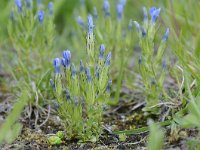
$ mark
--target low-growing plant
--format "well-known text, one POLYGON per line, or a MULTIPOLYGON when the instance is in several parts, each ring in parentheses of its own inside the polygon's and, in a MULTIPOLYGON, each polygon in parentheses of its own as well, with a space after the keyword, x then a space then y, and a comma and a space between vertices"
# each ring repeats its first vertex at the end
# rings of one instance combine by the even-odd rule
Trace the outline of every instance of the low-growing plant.
POLYGON ((155 51, 155 39, 156 33, 158 29, 157 20, 160 13, 160 8, 153 7, 148 11, 150 11, 151 19, 148 19, 148 14, 146 8, 144 7, 143 9, 144 13, 144 17, 143 24, 141 25, 136 21, 134 21, 134 23, 138 32, 139 39, 139 43, 142 51, 138 62, 139 64, 139 69, 143 84, 144 84, 144 91, 146 95, 146 106, 144 110, 155 114, 159 113, 159 109, 156 107, 157 105, 165 94, 163 86, 166 74, 167 69, 167 65, 165 61, 163 59, 164 52, 167 45, 167 42, 169 33, 169 29, 167 28, 165 33, 156 52, 155 51))
POLYGON ((90 141, 97 141, 102 132, 102 119, 103 111, 104 107, 109 99, 112 81, 109 78, 109 72, 111 57, 110 51, 105 58, 105 46, 101 44, 99 51, 96 50, 94 46, 95 41, 93 29, 94 27, 92 15, 88 15, 88 30, 86 38, 87 61, 85 64, 80 60, 80 66, 76 67, 71 61, 71 52, 68 50, 63 51, 63 58, 54 58, 55 75, 54 80, 51 80, 52 85, 54 90, 54 94, 56 98, 58 105, 58 114, 62 121, 63 126, 65 127, 66 135, 68 139, 78 139, 83 142, 90 141), (63 70, 60 69, 62 63, 63 70))
MULTIPOLYGON (((114 92, 114 99, 111 101, 109 101, 109 104, 114 105, 118 104, 118 102, 120 98, 121 88, 126 77, 130 74, 127 68, 129 63, 130 58, 132 57, 133 49, 133 38, 132 21, 130 20, 125 19, 124 14, 124 10, 126 6, 126 0, 119 0, 117 3, 106 0, 104 0, 103 5, 100 11, 98 5, 97 7, 93 7, 93 14, 95 25, 95 31, 96 35, 97 43, 103 43, 105 44, 107 48, 106 52, 110 51, 111 50, 113 56, 112 63, 111 71, 112 73, 112 78, 113 80, 116 84, 115 88, 113 88, 114 92), (113 13, 113 8, 116 13, 113 13), (109 5, 112 4, 114 5, 109 5)), ((86 25, 84 19, 85 21, 86 8, 84 10, 84 5, 82 5, 82 9, 80 11, 81 16, 77 16, 77 22, 81 28, 82 32, 78 34, 77 38, 85 33, 86 25)), ((96 3, 94 2, 94 4, 98 4, 96 3)), ((74 40, 75 42, 78 40, 74 40)), ((132 78, 133 80, 133 75, 132 78)))
MULTIPOLYGON (((16 95, 21 92, 24 87, 29 91, 29 108, 25 111, 30 119, 32 113, 33 107, 37 108, 35 112, 36 118, 35 125, 37 128, 37 121, 40 114, 37 110, 43 109, 43 106, 48 103, 47 99, 51 98, 52 95, 49 94, 49 90, 52 88, 49 88, 50 70, 45 70, 42 68, 48 68, 51 64, 49 60, 52 56, 54 34, 55 32, 53 20, 53 4, 51 1, 48 5, 48 9, 39 1, 25 0, 15 0, 13 3, 13 8, 10 15, 10 19, 8 25, 8 33, 11 41, 16 51, 16 56, 13 60, 15 69, 9 68, 16 82, 17 81, 16 87, 18 87, 13 90, 16 91, 16 95)), ((45 110, 40 112, 47 112, 45 110)), ((50 106, 48 110, 50 111, 50 106)))

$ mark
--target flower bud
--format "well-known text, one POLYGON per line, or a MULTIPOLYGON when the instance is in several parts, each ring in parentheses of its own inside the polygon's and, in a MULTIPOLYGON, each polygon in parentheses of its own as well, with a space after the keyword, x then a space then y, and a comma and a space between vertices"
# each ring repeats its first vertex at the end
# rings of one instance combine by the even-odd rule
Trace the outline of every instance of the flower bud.
POLYGON ((90 14, 88 17, 88 33, 91 34, 93 33, 94 24, 93 23, 93 18, 90 14))
POLYGON ((64 60, 63 60, 66 67, 70 67, 71 61, 71 52, 69 50, 65 50, 64 52, 63 50, 63 56, 64 60))
POLYGON ((110 65, 111 57, 112 57, 111 52, 109 52, 106 57, 105 65, 108 66, 110 65))
POLYGON ((40 23, 42 23, 44 19, 44 14, 45 14, 43 10, 40 10, 38 13, 38 19, 40 23))
POLYGON ((30 9, 32 4, 32 0, 27 0, 25 1, 26 5, 26 8, 30 9))
POLYGON ((54 61, 54 65, 55 71, 57 74, 60 73, 60 68, 61 62, 59 58, 55 58, 54 61))
POLYGON ((21 13, 22 11, 22 5, 21 0, 15 0, 15 3, 18 9, 18 12, 21 13))
POLYGON ((165 43, 168 39, 169 33, 169 28, 167 28, 163 37, 163 40, 165 43))
POLYGON ((92 79, 91 78, 90 68, 88 67, 86 67, 85 71, 86 77, 88 82, 91 82, 92 79))
POLYGON ((49 2, 48 5, 48 11, 50 16, 54 15, 53 14, 53 6, 54 8, 53 2, 49 2))
POLYGON ((119 5, 118 3, 116 8, 117 16, 117 17, 119 21, 122 20, 123 13, 124 9, 124 6, 123 5, 119 3, 119 5))
POLYGON ((110 16, 110 5, 108 0, 104 0, 103 6, 103 10, 105 14, 105 16, 110 16))
POLYGON ((155 24, 160 13, 161 8, 160 10, 160 8, 157 9, 156 7, 152 7, 149 11, 151 16, 151 21, 154 25, 155 24))
POLYGON ((99 51, 100 49, 100 57, 99 55, 100 59, 103 59, 104 57, 105 48, 104 44, 101 44, 100 47, 99 51))

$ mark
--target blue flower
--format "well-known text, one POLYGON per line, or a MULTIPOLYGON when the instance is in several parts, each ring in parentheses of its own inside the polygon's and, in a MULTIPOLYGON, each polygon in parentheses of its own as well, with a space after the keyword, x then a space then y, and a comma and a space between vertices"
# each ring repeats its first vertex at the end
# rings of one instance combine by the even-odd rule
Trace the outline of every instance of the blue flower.
POLYGON ((18 9, 18 13, 19 11, 21 14, 22 10, 22 5, 21 0, 15 0, 15 3, 18 9))
POLYGON ((84 72, 84 66, 82 60, 80 62, 80 71, 81 73, 84 72))
POLYGON ((86 77, 88 82, 91 82, 92 81, 91 77, 90 68, 88 67, 86 67, 85 71, 86 77))
POLYGON ((165 43, 168 39, 169 33, 169 28, 167 28, 163 37, 163 40, 165 43))
POLYGON ((158 15, 159 17, 160 11, 162 9, 158 8, 158 10, 156 7, 152 7, 149 11, 151 16, 151 21, 153 24, 157 21, 158 15))
POLYGON ((93 23, 93 18, 90 14, 88 17, 88 33, 91 34, 93 33, 94 24, 93 23))
POLYGON ((75 77, 76 75, 76 69, 74 65, 72 63, 71 68, 71 73, 72 77, 75 77))
POLYGON ((122 4, 124 7, 126 4, 126 0, 119 0, 119 4, 122 4))
POLYGON ((110 5, 108 0, 104 0, 103 6, 103 10, 105 14, 105 16, 110 16, 110 5))
POLYGON ((110 65, 111 57, 112 57, 111 52, 109 52, 106 57, 105 65, 108 66, 110 65))
POLYGON ((41 5, 42 4, 42 0, 37 0, 37 5, 41 5))
POLYGON ((76 20, 79 25, 83 28, 85 27, 85 25, 83 19, 80 17, 82 16, 78 16, 76 20))
POLYGON ((145 7, 143 7, 144 20, 142 21, 147 22, 148 20, 148 15, 147 11, 145 7))
POLYGON ((93 10, 93 15, 96 20, 98 17, 98 15, 96 7, 94 7, 93 10))
POLYGON ((109 80, 108 83, 106 90, 106 92, 110 93, 112 84, 112 80, 109 80))
POLYGON ((141 31, 141 29, 139 23, 136 21, 134 21, 135 26, 139 34, 141 31))
POLYGON ((63 59, 65 67, 69 67, 71 62, 71 52, 68 50, 64 51, 63 50, 63 55, 64 61, 63 59))
POLYGON ((54 6, 53 2, 49 2, 48 5, 48 7, 49 15, 53 15, 53 8, 54 6))
POLYGON ((104 44, 101 44, 100 47, 99 51, 100 49, 100 56, 99 56, 102 60, 104 57, 105 48, 104 44))
POLYGON ((118 21, 119 20, 121 20, 123 15, 124 7, 123 5, 119 3, 119 5, 118 3, 116 8, 117 14, 118 21))
POLYGON ((59 58, 55 58, 54 61, 54 65, 55 71, 56 73, 60 73, 60 70, 61 62, 59 58))
POLYGON ((26 8, 30 9, 31 8, 32 0, 27 0, 25 1, 26 5, 26 8))
POLYGON ((38 19, 40 23, 42 23, 44 19, 44 14, 45 14, 43 10, 40 10, 38 13, 38 19))

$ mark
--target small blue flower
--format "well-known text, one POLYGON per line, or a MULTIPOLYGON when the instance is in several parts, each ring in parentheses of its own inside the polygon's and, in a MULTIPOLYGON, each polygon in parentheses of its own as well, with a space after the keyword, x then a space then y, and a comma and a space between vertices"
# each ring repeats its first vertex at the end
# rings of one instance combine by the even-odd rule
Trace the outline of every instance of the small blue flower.
POLYGON ((99 79, 100 71, 100 67, 98 66, 96 66, 95 71, 95 75, 97 79, 99 79))
POLYGON ((92 81, 91 77, 90 68, 88 67, 86 67, 85 71, 86 77, 88 82, 91 82, 92 81))
POLYGON ((94 24, 93 23, 93 18, 90 14, 88 17, 88 33, 91 34, 93 33, 94 24))
POLYGON ((149 11, 151 16, 151 21, 154 25, 155 23, 156 22, 158 17, 160 13, 161 8, 160 10, 160 8, 157 9, 156 7, 152 7, 149 11))
POLYGON ((119 0, 119 4, 122 4, 124 7, 126 4, 126 0, 119 0))
POLYGON ((80 71, 81 73, 84 72, 84 68, 85 70, 83 63, 81 59, 80 64, 80 71))
POLYGON ((54 65, 55 71, 56 73, 60 73, 61 60, 59 58, 55 58, 54 61, 54 65))
POLYGON ((146 22, 148 21, 148 14, 146 8, 147 7, 143 7, 143 11, 144 17, 143 21, 146 22))
POLYGON ((105 65, 108 66, 110 65, 111 57, 112 57, 111 52, 109 52, 106 57, 105 65))
POLYGON ((105 16, 110 16, 110 5, 108 0, 104 0, 103 6, 103 10, 105 14, 105 16))
POLYGON ((134 21, 130 20, 128 26, 128 30, 132 30, 133 24, 132 22, 134 21))
POLYGON ((75 77, 76 75, 76 69, 74 65, 72 63, 71 68, 71 73, 72 77, 75 77))
POLYGON ((65 59, 63 58, 61 58, 61 63, 65 68, 66 66, 65 59))
POLYGON ((26 5, 26 8, 30 9, 32 4, 32 0, 27 0, 25 1, 26 5))
POLYGON ((85 28, 85 24, 82 18, 80 17, 82 16, 78 16, 76 20, 79 25, 83 28, 85 28))
POLYGON ((134 21, 135 26, 139 34, 141 31, 141 29, 139 23, 136 21, 134 21))
POLYGON ((42 4, 42 0, 37 0, 37 5, 41 5, 42 4))
POLYGON ((104 44, 101 44, 100 47, 99 51, 100 49, 100 56, 99 56, 102 60, 104 57, 105 48, 104 44))
POLYGON ((38 13, 38 19, 40 23, 42 23, 44 19, 44 14, 45 14, 43 10, 40 10, 38 13))
POLYGON ((121 20, 123 15, 124 7, 123 5, 119 3, 118 5, 117 3, 116 12, 117 12, 117 16, 118 20, 121 20))
POLYGON ((93 10, 93 15, 96 20, 98 17, 98 15, 96 7, 94 7, 93 10))
POLYGON ((63 50, 63 55, 65 67, 70 67, 71 59, 71 52, 68 50, 64 51, 63 50))
POLYGON ((110 93, 112 84, 112 80, 109 80, 108 83, 106 90, 106 92, 110 93))
POLYGON ((167 28, 163 37, 163 40, 165 43, 168 39, 169 33, 169 28, 167 28))
POLYGON ((49 15, 53 15, 53 10, 54 6, 53 2, 49 2, 48 5, 48 9, 49 15))
POLYGON ((15 3, 18 9, 18 12, 21 13, 22 11, 22 5, 21 0, 15 0, 15 3))

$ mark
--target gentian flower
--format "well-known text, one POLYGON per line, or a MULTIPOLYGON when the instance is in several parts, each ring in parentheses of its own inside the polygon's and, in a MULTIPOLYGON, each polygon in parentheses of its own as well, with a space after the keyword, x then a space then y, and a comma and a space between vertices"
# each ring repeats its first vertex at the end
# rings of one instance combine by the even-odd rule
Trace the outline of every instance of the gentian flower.
POLYGON ((100 49, 100 56, 99 56, 102 60, 104 58, 104 54, 105 48, 104 44, 101 44, 100 47, 99 51, 100 49))
POLYGON ((124 7, 123 5, 119 3, 119 5, 118 3, 116 8, 117 14, 118 21, 119 20, 121 20, 123 15, 124 7))
POLYGON ((168 39, 169 33, 169 28, 167 28, 163 37, 163 40, 165 43, 168 39))
POLYGON ((30 9, 31 8, 32 0, 27 0, 25 1, 26 5, 26 8, 30 9))
POLYGON ((96 7, 94 7, 93 10, 93 15, 96 20, 98 17, 98 15, 96 7))
POLYGON ((53 2, 49 2, 48 5, 48 7, 49 15, 53 15, 53 6, 54 8, 53 2))
POLYGON ((143 7, 144 20, 143 20, 145 24, 148 20, 148 15, 147 11, 145 7, 143 7))
POLYGON ((21 0, 15 0, 15 3, 18 9, 18 12, 21 13, 22 11, 22 5, 21 0))
POLYGON ((110 5, 108 0, 104 0, 103 6, 103 10, 105 14, 105 16, 110 16, 110 5))
POLYGON ((151 21, 154 25, 155 23, 156 22, 158 17, 160 13, 161 8, 160 10, 160 8, 157 9, 156 7, 152 7, 149 11, 151 16, 151 21))
POLYGON ((68 50, 64 51, 63 50, 63 55, 65 67, 69 67, 71 62, 71 52, 68 50))
POLYGON ((88 33, 91 34, 93 33, 94 24, 93 23, 93 19, 91 15, 89 15, 88 18, 88 33))
POLYGON ((80 71, 81 73, 84 72, 84 66, 82 60, 80 62, 80 71))
POLYGON ((86 67, 85 71, 86 77, 88 82, 91 82, 92 79, 91 78, 90 68, 88 67, 86 67))
POLYGON ((60 73, 60 68, 61 62, 59 58, 55 58, 54 61, 54 65, 55 71, 57 74, 60 73))
POLYGON ((105 65, 108 66, 110 65, 111 57, 112 57, 111 52, 109 52, 106 57, 105 65))
POLYGON ((38 13, 38 19, 40 23, 42 23, 44 19, 44 11, 42 10, 41 9, 38 13))
POLYGON ((85 25, 83 19, 80 17, 82 16, 78 16, 76 20, 79 25, 83 28, 85 27, 85 25))
POLYGON ((76 69, 74 65, 72 63, 71 68, 71 73, 72 77, 75 77, 76 75, 76 69))

